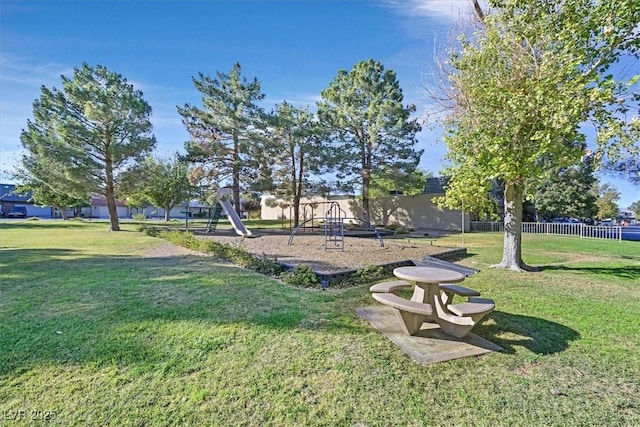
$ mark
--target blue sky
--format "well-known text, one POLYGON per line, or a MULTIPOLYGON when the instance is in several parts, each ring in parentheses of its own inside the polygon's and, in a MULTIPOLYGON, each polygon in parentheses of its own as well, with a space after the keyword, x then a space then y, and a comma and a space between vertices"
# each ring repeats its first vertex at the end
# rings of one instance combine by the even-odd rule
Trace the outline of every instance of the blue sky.
MULTIPOLYGON (((191 78, 200 72, 214 76, 217 71, 228 72, 235 62, 240 62, 244 77, 258 79, 266 96, 262 105, 268 111, 284 100, 299 106, 312 108, 340 69, 350 70, 357 61, 373 58, 396 72, 407 102, 418 105, 418 115, 423 115, 429 104, 424 82, 432 72, 435 52, 445 48, 468 4, 467 0, 308 0, 252 1, 248 0, 152 1, 133 0, 89 1, 29 1, 3 0, 0 5, 0 169, 3 182, 22 152, 19 136, 32 112, 32 103, 40 94, 40 85, 61 87, 60 75, 71 76, 74 68, 86 62, 90 65, 103 65, 125 77, 144 93, 144 97, 154 109, 153 122, 160 156, 182 150, 187 137, 175 107, 187 103, 201 105, 199 94, 193 86, 191 78)), ((426 130, 419 134, 419 148, 426 149, 419 166, 438 174, 446 150, 438 132, 426 130)), ((602 180, 616 186, 623 193, 619 203, 623 208, 640 199, 640 189, 614 177, 603 176, 602 180)))

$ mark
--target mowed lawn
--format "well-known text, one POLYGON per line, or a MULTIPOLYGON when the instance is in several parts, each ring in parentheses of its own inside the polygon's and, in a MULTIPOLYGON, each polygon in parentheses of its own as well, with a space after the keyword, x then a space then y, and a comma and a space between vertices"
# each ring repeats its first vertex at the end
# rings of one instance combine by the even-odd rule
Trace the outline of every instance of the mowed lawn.
MULTIPOLYGON (((108 233, 106 223, 46 221, 14 221, 0 223, 0 425, 155 426, 261 426, 272 425, 349 426, 429 426, 458 425, 491 426, 640 426, 640 243, 524 235, 524 260, 541 268, 542 272, 521 274, 487 268, 501 258, 502 234, 466 234, 469 257, 460 262, 482 271, 464 282, 495 300, 497 308, 474 332, 503 347, 505 351, 422 367, 356 315, 355 308, 375 304, 366 286, 323 291, 295 289, 270 278, 203 256, 160 256, 167 242, 138 233, 130 223, 120 233, 108 233)), ((434 241, 438 245, 460 245, 460 235, 434 241)))

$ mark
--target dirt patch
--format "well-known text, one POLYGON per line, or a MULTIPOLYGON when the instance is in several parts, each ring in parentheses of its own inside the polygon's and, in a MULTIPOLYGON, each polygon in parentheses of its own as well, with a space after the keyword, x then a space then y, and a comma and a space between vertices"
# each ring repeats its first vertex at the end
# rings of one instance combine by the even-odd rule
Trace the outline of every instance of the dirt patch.
POLYGON ((164 240, 159 243, 147 249, 142 255, 142 257, 147 258, 165 258, 178 256, 193 255, 203 255, 203 254, 188 249, 181 246, 175 245, 170 242, 164 240))

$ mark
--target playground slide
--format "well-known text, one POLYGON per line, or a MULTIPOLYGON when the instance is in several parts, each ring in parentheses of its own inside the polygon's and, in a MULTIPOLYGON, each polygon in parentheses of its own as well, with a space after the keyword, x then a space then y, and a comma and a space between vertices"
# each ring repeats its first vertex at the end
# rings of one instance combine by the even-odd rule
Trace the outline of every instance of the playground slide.
POLYGON ((227 216, 237 234, 246 237, 251 237, 252 235, 251 231, 246 229, 239 216, 230 202, 221 200, 219 202, 227 216))

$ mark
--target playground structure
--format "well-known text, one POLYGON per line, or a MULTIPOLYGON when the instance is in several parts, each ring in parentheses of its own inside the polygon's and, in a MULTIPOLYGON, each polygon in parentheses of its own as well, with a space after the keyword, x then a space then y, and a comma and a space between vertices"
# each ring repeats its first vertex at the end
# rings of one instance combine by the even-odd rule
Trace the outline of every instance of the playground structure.
POLYGON ((325 240, 324 247, 325 251, 338 249, 344 252, 344 219, 346 216, 346 212, 341 208, 337 202, 333 202, 326 214, 324 225, 324 234, 325 240))
POLYGON ((384 247, 384 242, 382 237, 378 230, 368 222, 362 219, 354 217, 346 217, 346 212, 340 207, 339 203, 334 201, 329 203, 329 208, 325 213, 325 217, 319 220, 312 215, 311 219, 306 220, 293 229, 288 240, 288 245, 292 245, 295 235, 301 230, 306 230, 307 224, 322 221, 325 240, 324 247, 325 251, 332 250, 339 250, 344 251, 345 220, 356 221, 364 225, 365 231, 373 232, 381 247, 384 247))
POLYGON ((225 200, 218 200, 217 204, 221 206, 232 226, 238 235, 245 237, 251 237, 253 236, 252 232, 245 227, 240 217, 233 207, 229 201, 225 200))
POLYGON ((228 199, 230 192, 230 188, 222 188, 218 191, 215 206, 214 204, 213 211, 209 211, 209 219, 207 223, 207 232, 210 232, 216 229, 219 219, 222 218, 223 211, 236 233, 241 236, 246 237, 254 237, 251 231, 247 229, 233 206, 228 199))

